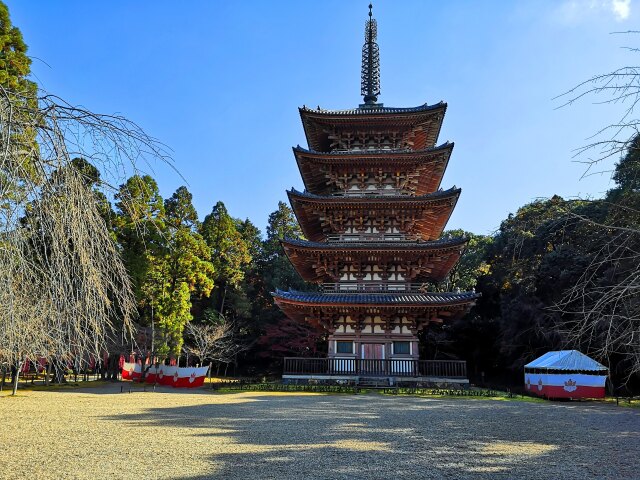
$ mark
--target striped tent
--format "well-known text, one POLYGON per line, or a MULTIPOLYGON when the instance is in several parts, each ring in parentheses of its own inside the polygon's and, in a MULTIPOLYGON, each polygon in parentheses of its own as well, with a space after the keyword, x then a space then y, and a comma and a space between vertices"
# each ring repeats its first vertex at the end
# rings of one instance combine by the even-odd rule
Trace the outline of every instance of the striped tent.
POLYGON ((525 387, 530 393, 547 398, 569 398, 573 399, 586 398, 603 398, 605 394, 605 386, 608 370, 605 366, 576 350, 562 350, 549 352, 525 365, 524 370, 525 387))

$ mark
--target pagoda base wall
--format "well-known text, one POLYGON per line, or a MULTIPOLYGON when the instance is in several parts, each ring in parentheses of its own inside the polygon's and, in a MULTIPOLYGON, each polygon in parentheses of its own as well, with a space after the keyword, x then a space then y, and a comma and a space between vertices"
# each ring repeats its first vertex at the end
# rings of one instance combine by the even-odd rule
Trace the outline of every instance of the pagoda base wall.
MULTIPOLYGON (((357 333, 334 333, 328 336, 328 347, 327 358, 334 358, 384 359, 410 359, 419 360, 419 355, 418 340, 416 336, 411 334, 375 333, 371 334, 357 333), (400 345, 394 349, 394 342, 409 342, 409 351, 401 353, 395 351, 400 345), (352 342, 352 348, 351 353, 338 350, 338 342, 352 342)), ((406 344, 401 345, 406 349, 406 344)))

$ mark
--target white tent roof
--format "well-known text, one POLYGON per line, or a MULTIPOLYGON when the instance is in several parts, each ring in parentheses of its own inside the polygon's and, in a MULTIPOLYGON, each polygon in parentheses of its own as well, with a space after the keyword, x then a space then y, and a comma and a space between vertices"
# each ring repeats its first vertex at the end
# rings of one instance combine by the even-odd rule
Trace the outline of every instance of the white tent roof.
POLYGON ((525 368, 533 368, 563 370, 602 371, 608 370, 605 366, 576 350, 564 350, 560 351, 551 351, 545 354, 531 362, 525 365, 525 368))

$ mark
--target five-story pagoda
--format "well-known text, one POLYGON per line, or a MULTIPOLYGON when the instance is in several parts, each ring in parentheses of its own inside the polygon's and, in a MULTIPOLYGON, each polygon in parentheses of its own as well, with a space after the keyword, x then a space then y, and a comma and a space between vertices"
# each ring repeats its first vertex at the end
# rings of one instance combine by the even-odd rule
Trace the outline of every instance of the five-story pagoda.
POLYGON ((444 279, 458 260, 466 244, 465 238, 439 240, 460 195, 460 188, 441 189, 440 185, 453 148, 452 142, 436 145, 446 109, 445 103, 407 108, 388 108, 377 102, 380 83, 376 20, 372 18, 370 5, 363 49, 361 87, 364 103, 353 109, 336 111, 301 108, 300 113, 309 149, 297 146, 293 150, 305 187, 304 193, 293 189, 287 194, 307 241, 284 239, 282 245, 292 264, 304 280, 321 284, 321 292, 278 291, 274 293, 276 303, 292 319, 321 325, 328 333, 328 357, 321 362, 289 358, 285 364, 285 376, 303 377, 307 374, 350 375, 464 377, 464 368, 443 365, 439 371, 427 372, 419 358, 417 333, 431 323, 440 323, 463 315, 474 303, 477 296, 474 292, 437 293, 429 291, 429 285, 444 279))

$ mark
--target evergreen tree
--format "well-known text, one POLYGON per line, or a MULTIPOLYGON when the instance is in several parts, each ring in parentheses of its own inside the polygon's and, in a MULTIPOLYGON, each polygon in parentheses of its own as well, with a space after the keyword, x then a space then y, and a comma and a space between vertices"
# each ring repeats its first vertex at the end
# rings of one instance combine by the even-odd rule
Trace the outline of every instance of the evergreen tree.
POLYGON ((486 271, 478 279, 478 289, 482 294, 477 306, 465 320, 453 326, 452 337, 463 357, 473 361, 472 368, 492 374, 513 374, 515 379, 526 362, 549 350, 567 348, 567 339, 562 331, 573 318, 554 307, 562 298, 565 291, 573 286, 589 263, 593 249, 602 239, 596 228, 579 220, 578 216, 603 217, 603 202, 566 201, 557 195, 547 200, 536 201, 524 206, 504 220, 485 253, 486 271), (483 346, 474 343, 474 336, 488 340, 483 346), (473 352, 475 358, 471 359, 463 352, 473 352))
POLYGON ((200 232, 211 251, 211 261, 216 272, 216 283, 219 288, 215 299, 219 313, 225 314, 226 297, 229 289, 237 289, 244 279, 245 269, 252 261, 248 247, 241 234, 236 227, 236 221, 229 215, 223 202, 217 202, 210 214, 206 216, 200 228, 200 232))
POLYGON ((142 176, 135 175, 128 179, 125 184, 121 185, 119 191, 116 195, 116 216, 115 223, 116 237, 120 246, 124 262, 132 282, 143 324, 148 324, 152 299, 149 295, 148 283, 153 281, 150 277, 150 273, 155 264, 162 261, 166 245, 165 228, 165 208, 156 181, 148 175, 142 176))
POLYGON ((287 352, 304 352, 308 355, 313 353, 322 333, 308 324, 293 324, 274 303, 271 293, 278 289, 314 290, 317 286, 304 282, 289 261, 280 243, 283 238, 300 239, 304 237, 293 211, 283 202, 279 202, 276 210, 269 215, 267 227, 267 238, 263 241, 262 254, 257 264, 258 280, 253 297, 253 316, 256 321, 253 326, 253 334, 260 336, 255 352, 256 356, 276 358, 287 352), (288 338, 287 332, 295 335, 296 339, 288 338))
POLYGON ((611 204, 607 223, 616 227, 630 228, 633 231, 640 232, 640 135, 637 135, 630 143, 628 150, 616 165, 612 178, 617 185, 607 192, 606 200, 611 204))
POLYGON ((262 257, 263 242, 262 241, 262 235, 259 229, 247 218, 243 221, 236 219, 235 221, 237 230, 240 234, 247 247, 251 260, 251 267, 253 268, 258 259, 262 257))
POLYGON ((0 2, 0 84, 1 86, 14 92, 31 96, 35 96, 36 88, 35 83, 29 80, 31 60, 27 54, 27 46, 24 41, 20 30, 12 24, 7 6, 2 2, 0 2))
POLYGON ((491 236, 477 235, 460 229, 444 231, 442 238, 455 238, 466 237, 468 241, 464 251, 460 258, 459 262, 452 268, 447 277, 439 286, 439 290, 447 292, 453 291, 458 288, 463 291, 469 291, 475 288, 479 276, 488 273, 489 267, 485 260, 488 249, 493 240, 491 236))
POLYGON ((148 285, 148 293, 157 306, 156 317, 158 325, 158 346, 156 350, 160 356, 169 354, 180 355, 183 342, 183 335, 186 324, 192 320, 192 298, 199 298, 209 295, 214 285, 214 267, 210 261, 211 251, 200 234, 193 230, 198 223, 197 213, 191 202, 192 196, 185 186, 178 188, 172 196, 164 202, 166 224, 165 235, 166 242, 162 253, 153 264, 150 273, 151 280, 148 285))
MULTIPOLYGON (((268 216, 267 236, 263 244, 263 256, 261 260, 260 271, 267 294, 278 289, 297 289, 314 288, 303 281, 291 264, 280 243, 283 238, 296 239, 304 238, 301 229, 291 208, 283 202, 279 202, 277 209, 268 216)), ((267 298, 267 304, 272 305, 270 294, 267 298)))
POLYGON ((264 252, 266 259, 283 254, 282 248, 279 241, 285 238, 294 239, 303 239, 303 234, 293 211, 286 203, 279 201, 277 209, 268 216, 267 237, 264 244, 264 252))
POLYGON ((98 207, 101 215, 108 229, 112 234, 114 241, 117 241, 114 228, 115 213, 110 202, 105 194, 99 188, 101 184, 101 175, 99 170, 91 163, 85 159, 80 157, 76 157, 70 161, 70 166, 78 172, 88 188, 92 189, 97 201, 98 207))
POLYGON ((161 262, 155 262, 151 271, 148 294, 153 298, 157 308, 155 315, 158 325, 159 344, 156 350, 159 355, 180 354, 183 341, 183 334, 186 324, 193 319, 191 314, 192 306, 192 299, 209 295, 213 287, 214 268, 210 261, 210 250, 200 235, 191 231, 186 225, 176 229, 170 229, 166 252, 161 262))
POLYGON ((165 200, 164 205, 167 221, 167 223, 175 228, 184 227, 191 229, 195 229, 199 226, 198 215, 192 203, 192 195, 185 186, 180 186, 171 197, 165 200))
POLYGON ((236 227, 234 219, 229 215, 223 202, 217 202, 210 214, 206 216, 200 230, 205 240, 212 250, 212 261, 216 269, 218 279, 228 285, 236 287, 244 277, 243 267, 250 263, 251 259, 247 245, 236 227))

